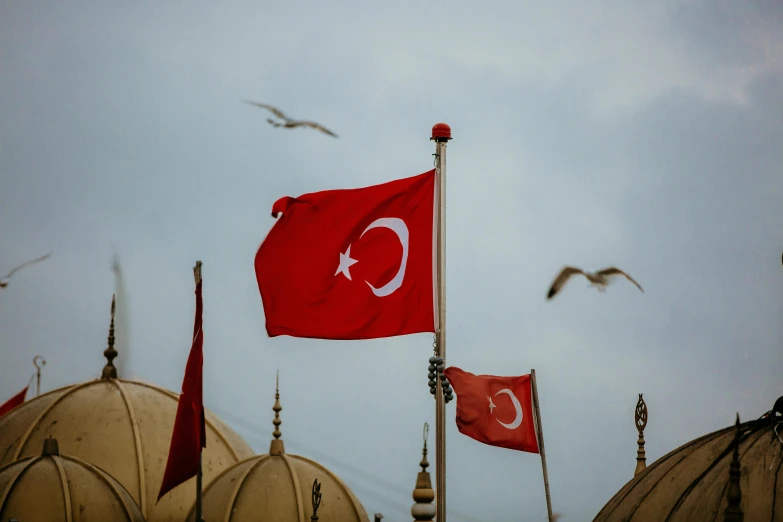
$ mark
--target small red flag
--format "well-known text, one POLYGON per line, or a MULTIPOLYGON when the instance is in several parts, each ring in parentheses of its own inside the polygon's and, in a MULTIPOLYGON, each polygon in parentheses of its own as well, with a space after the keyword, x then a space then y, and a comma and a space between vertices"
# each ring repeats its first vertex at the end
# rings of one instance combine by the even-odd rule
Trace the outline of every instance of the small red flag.
POLYGON ((206 436, 202 389, 203 381, 203 342, 202 319, 203 308, 202 299, 202 284, 200 279, 196 286, 196 311, 193 342, 187 363, 177 410, 170 447, 167 463, 159 494, 158 500, 169 491, 197 474, 200 460, 201 449, 206 447, 206 436))
POLYGON ((530 374, 514 377, 503 377, 487 375, 474 375, 453 366, 445 369, 444 374, 452 386, 457 396, 456 422, 460 432, 480 442, 494 446, 534 453, 539 453, 534 423, 531 393, 532 380, 530 374))
POLYGON ((0 407, 0 417, 2 417, 16 407, 24 403, 25 399, 29 386, 27 386, 17 394, 9 399, 4 403, 0 407))
POLYGON ((255 258, 255 271, 265 313, 267 334, 271 337, 285 335, 296 337, 349 340, 379 338, 434 331, 434 289, 435 257, 434 212, 436 171, 432 170, 420 175, 364 188, 321 191, 296 197, 283 197, 273 204, 272 215, 279 218, 260 247, 255 258))

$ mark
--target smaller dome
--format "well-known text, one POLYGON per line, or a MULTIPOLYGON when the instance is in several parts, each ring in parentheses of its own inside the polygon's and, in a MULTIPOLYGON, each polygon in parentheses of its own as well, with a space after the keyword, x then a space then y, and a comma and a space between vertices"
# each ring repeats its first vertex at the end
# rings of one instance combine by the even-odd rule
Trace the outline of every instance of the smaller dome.
POLYGON ((774 409, 757 420, 741 423, 700 437, 663 456, 632 479, 608 502, 595 518, 593 522, 640 522, 658 520, 671 522, 722 521, 729 501, 730 470, 736 447, 736 454, 742 510, 746 521, 781 520, 783 501, 783 454, 783 419, 774 409))
POLYGON ((144 518, 137 504, 121 484, 106 472, 82 460, 59 454, 57 440, 45 439, 42 455, 22 459, 0 468, 0 520, 16 519, 22 521, 33 520, 43 522, 75 521, 84 522, 144 522, 144 518))
MULTIPOLYGON (((276 391, 274 430, 269 453, 248 458, 225 470, 208 484, 202 495, 202 519, 207 520, 218 520, 226 522, 240 522, 262 520, 278 522, 309 522, 313 513, 314 481, 319 481, 321 501, 316 509, 319 520, 346 522, 369 522, 369 517, 358 499, 342 480, 322 465, 301 456, 285 454, 283 442, 281 438, 279 413, 282 409, 279 402, 279 393, 276 391)), ((195 522, 195 505, 190 512, 186 522, 195 522)))

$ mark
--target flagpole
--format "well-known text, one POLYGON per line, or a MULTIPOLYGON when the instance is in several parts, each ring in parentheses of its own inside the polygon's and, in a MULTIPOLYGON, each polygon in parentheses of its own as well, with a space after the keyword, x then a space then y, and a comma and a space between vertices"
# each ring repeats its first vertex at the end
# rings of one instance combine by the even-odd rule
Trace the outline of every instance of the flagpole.
MULTIPOLYGON (((451 129, 446 123, 439 123, 432 127, 431 140, 436 141, 436 160, 438 200, 438 216, 437 279, 438 297, 437 355, 442 359, 442 365, 446 368, 446 197, 446 153, 447 143, 451 138, 451 129)), ((436 396, 436 522, 446 522, 446 463, 445 402, 443 386, 437 386, 436 396)))
MULTIPOLYGON (((198 467, 196 485, 197 490, 196 494, 195 517, 196 522, 203 522, 202 515, 202 444, 199 444, 199 452, 198 467)), ((194 272, 194 276, 196 287, 201 281, 201 269, 202 261, 196 261, 196 264, 193 270, 194 272)))
POLYGON ((543 431, 540 413, 537 386, 535 370, 531 368, 532 394, 538 439, 538 443, 542 464, 548 514, 548 521, 553 522, 553 514, 552 510, 548 477, 545 453, 543 431))

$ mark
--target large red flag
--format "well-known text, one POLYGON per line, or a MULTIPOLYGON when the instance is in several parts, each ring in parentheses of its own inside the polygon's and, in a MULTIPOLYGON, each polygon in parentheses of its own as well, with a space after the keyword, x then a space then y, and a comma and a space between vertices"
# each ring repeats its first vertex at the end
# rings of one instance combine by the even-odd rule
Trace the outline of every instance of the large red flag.
POLYGON ((267 334, 271 337, 282 335, 327 339, 368 339, 434 331, 434 291, 435 255, 434 212, 436 171, 432 170, 420 175, 364 188, 321 191, 296 197, 283 197, 273 204, 272 215, 279 218, 260 247, 255 258, 255 270, 265 313, 267 334))
POLYGON ((159 494, 158 500, 169 491, 197 474, 200 460, 201 449, 206 447, 206 438, 202 388, 203 378, 202 284, 200 279, 196 286, 196 311, 193 342, 187 363, 176 415, 167 463, 159 494))
POLYGON ((16 407, 24 403, 25 399, 29 386, 27 386, 17 394, 12 397, 0 406, 0 417, 2 417, 16 407))
POLYGON ((487 375, 474 375, 453 366, 445 369, 444 374, 452 386, 457 396, 456 422, 460 432, 485 444, 534 453, 539 453, 535 429, 531 396, 531 376, 503 377, 487 375))

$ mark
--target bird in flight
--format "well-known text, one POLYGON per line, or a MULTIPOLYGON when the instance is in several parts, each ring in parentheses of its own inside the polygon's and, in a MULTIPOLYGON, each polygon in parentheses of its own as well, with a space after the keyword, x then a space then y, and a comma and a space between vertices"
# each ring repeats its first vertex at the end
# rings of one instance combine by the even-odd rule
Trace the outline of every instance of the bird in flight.
POLYGON ((575 267, 565 266, 555 279, 548 292, 547 299, 551 299, 559 292, 560 292, 570 278, 574 275, 583 275, 590 281, 591 285, 596 287, 601 292, 605 291, 606 286, 610 283, 611 279, 616 276, 623 276, 639 288, 643 292, 642 287, 628 274, 616 267, 611 267, 600 270, 596 272, 587 272, 575 267))
POLYGON ((315 122, 303 120, 294 120, 287 117, 282 111, 275 107, 270 105, 244 100, 247 103, 270 111, 274 116, 283 122, 275 121, 271 118, 267 118, 267 122, 271 125, 275 127, 293 128, 300 127, 309 127, 320 131, 336 138, 338 137, 335 133, 315 122))
POLYGON ((0 288, 4 288, 7 287, 10 277, 17 271, 23 268, 28 266, 42 261, 48 258, 52 254, 48 252, 48 254, 33 260, 28 261, 14 268, 5 276, 0 279, 0 288))

